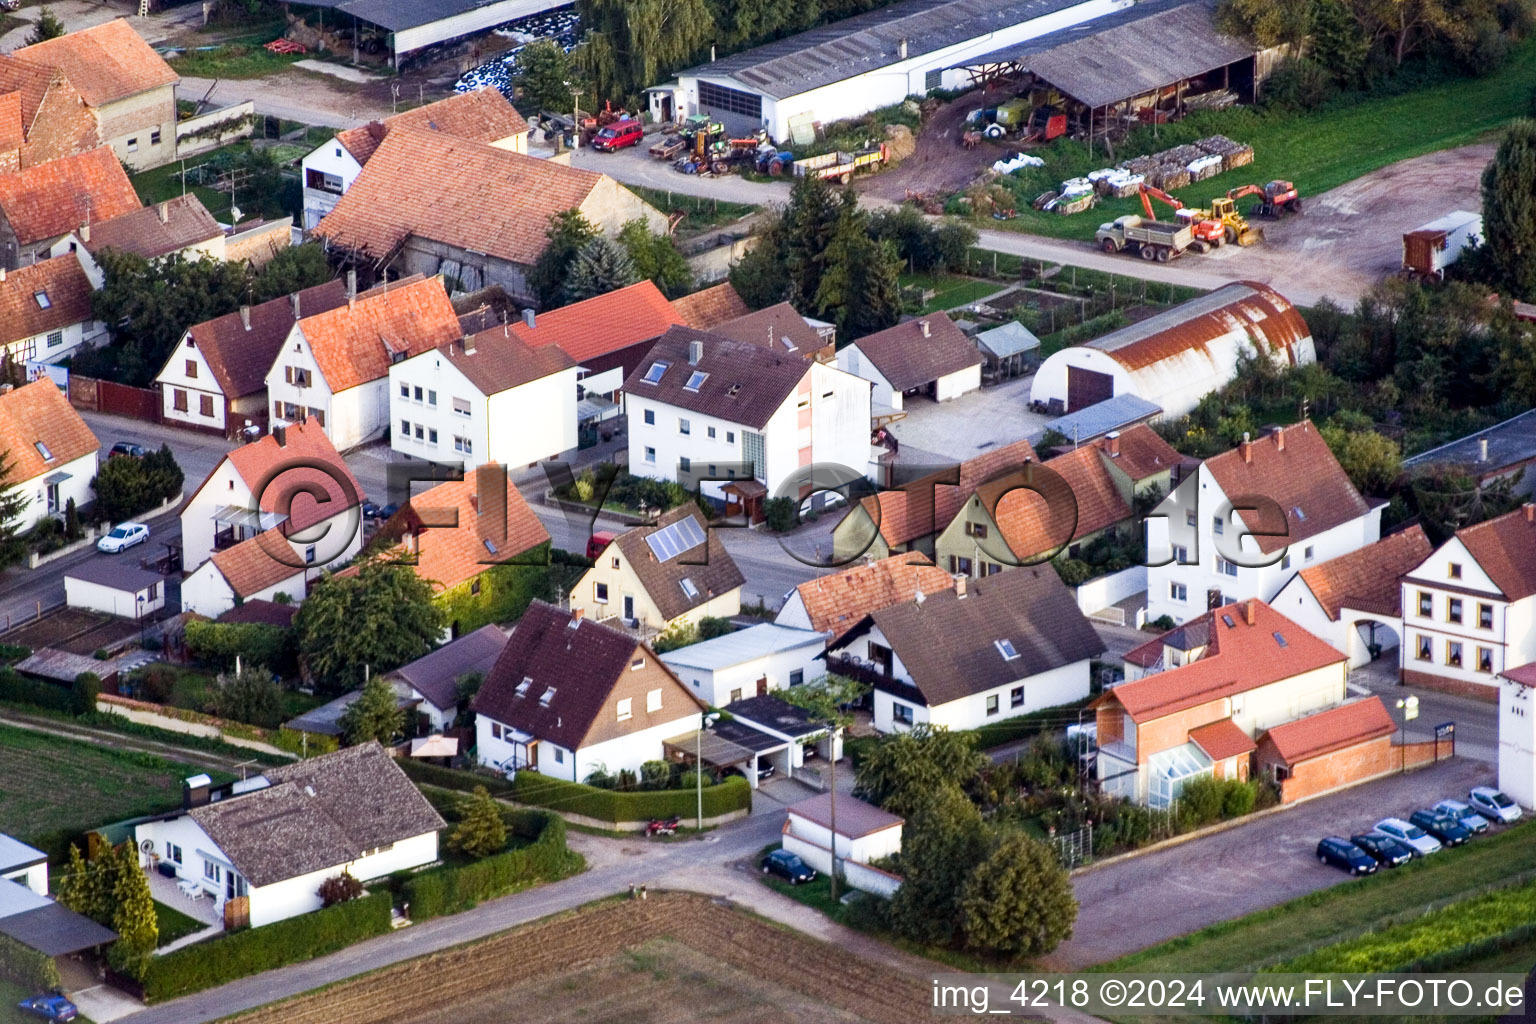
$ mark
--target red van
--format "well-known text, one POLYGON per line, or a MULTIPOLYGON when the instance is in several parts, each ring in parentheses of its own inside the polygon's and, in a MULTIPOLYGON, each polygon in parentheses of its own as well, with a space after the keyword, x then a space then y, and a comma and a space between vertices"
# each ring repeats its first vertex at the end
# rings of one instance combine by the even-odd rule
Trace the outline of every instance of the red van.
POLYGON ((615 122, 600 129, 593 138, 592 146, 599 151, 612 151, 639 144, 643 138, 643 127, 637 119, 626 119, 615 122))
POLYGON ((591 536, 587 546, 586 557, 590 560, 596 560, 611 542, 616 539, 617 534, 609 531, 596 531, 591 536))

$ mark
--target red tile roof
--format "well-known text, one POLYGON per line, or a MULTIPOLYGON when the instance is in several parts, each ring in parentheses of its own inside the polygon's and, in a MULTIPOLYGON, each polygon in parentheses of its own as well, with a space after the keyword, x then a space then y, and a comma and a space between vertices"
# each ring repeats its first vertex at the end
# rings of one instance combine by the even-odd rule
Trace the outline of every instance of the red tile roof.
POLYGON ((124 19, 119 19, 15 50, 14 55, 64 72, 90 106, 99 107, 144 91, 178 82, 179 76, 124 19))
POLYGON ((1229 500, 1238 503, 1240 498, 1257 495, 1274 501, 1286 516, 1283 524, 1248 511, 1245 521, 1251 530, 1281 535, 1254 537, 1262 553, 1272 553, 1368 513, 1371 505, 1362 498, 1310 420, 1303 420, 1206 460, 1205 465, 1229 500))
POLYGON ((301 320, 297 323, 330 390, 334 394, 387 376, 395 354, 402 353, 405 359, 460 338, 458 319, 439 276, 427 278, 415 278, 383 285, 358 295, 356 301, 301 320))
POLYGON ((699 330, 707 330, 719 324, 750 314, 752 310, 741 298, 729 281, 672 300, 672 305, 681 318, 680 322, 699 330))
POLYGON ((841 572, 808 581, 796 587, 814 630, 840 634, 873 612, 912 599, 918 591, 930 594, 955 587, 955 580, 950 574, 936 567, 920 552, 908 552, 846 569, 841 572))
POLYGON ((9 452, 13 460, 10 483, 21 483, 60 469, 68 463, 98 450, 100 443, 89 427, 69 403, 63 392, 47 378, 43 378, 0 395, 0 450, 9 452), (37 448, 40 442, 47 451, 50 458, 37 448))
POLYGON ((1509 601, 1516 601, 1536 594, 1536 505, 1528 503, 1520 508, 1491 520, 1457 531, 1456 536, 1483 570, 1509 601))
POLYGON ((1117 438, 1112 441, 1106 437, 1097 438, 1094 443, 1108 455, 1111 447, 1118 447, 1118 453, 1110 460, 1134 481, 1140 481, 1164 472, 1169 472, 1183 461, 1184 457, 1150 427, 1143 423, 1120 430, 1117 438))
MULTIPOLYGON (((280 530, 267 530, 232 546, 211 554, 210 561, 230 585, 234 594, 243 599, 294 577, 302 578, 306 571, 304 567, 296 564, 299 556, 280 530)), ((298 594, 288 595, 297 598, 298 594)))
POLYGON ((462 340, 439 346, 437 351, 463 374, 484 395, 493 395, 574 367, 576 363, 566 352, 555 346, 530 347, 511 331, 508 324, 488 328, 472 335, 472 341, 466 345, 462 340))
POLYGON ((54 160, 8 174, 0 175, 0 208, 22 246, 68 234, 88 222, 108 220, 140 208, 140 201, 121 164, 110 147, 103 146, 86 153, 54 160))
POLYGON ((415 236, 523 265, 532 265, 546 247, 549 218, 555 213, 581 207, 606 176, 503 150, 483 143, 403 128, 388 133, 354 183, 313 232, 336 246, 355 251, 376 260, 390 256, 407 238, 415 236))
POLYGON ((1508 669, 1501 673, 1502 677, 1524 686, 1536 688, 1536 661, 1512 669, 1508 669))
POLYGON ((512 332, 530 347, 558 346, 579 363, 659 337, 672 326, 684 324, 682 316, 649 279, 538 315, 532 328, 522 321, 511 323, 512 332))
POLYGON ((1189 740, 1193 742, 1215 762, 1248 753, 1256 749, 1256 744, 1230 717, 1188 731, 1189 740))
POLYGON ((944 529, 981 484, 1022 467, 1025 463, 1040 461, 1029 441, 1022 440, 1012 444, 988 451, 962 463, 958 467, 938 471, 898 488, 862 500, 863 507, 871 518, 878 517, 880 535, 891 546, 899 546, 944 529))
MULTIPOLYGON (((249 308, 249 329, 239 310, 193 326, 188 332, 225 396, 233 399, 264 391, 266 377, 294 324, 293 296, 284 296, 249 308)), ((299 316, 317 314, 346 304, 346 283, 339 278, 297 293, 299 316)), ((182 358, 179 348, 170 355, 171 364, 179 366, 182 358)))
MULTIPOLYGON (((281 429, 282 445, 275 432, 254 443, 238 446, 226 455, 262 511, 288 515, 287 532, 304 529, 361 503, 363 489, 320 426, 296 423, 281 429), (323 494, 329 501, 317 501, 316 494, 323 494)), ((182 507, 189 506, 220 467, 216 467, 182 507)))
POLYGON ((394 116, 340 132, 336 137, 360 164, 366 164, 390 130, 402 128, 438 132, 454 137, 487 143, 493 143, 530 130, 527 122, 497 89, 488 87, 454 95, 394 116))
POLYGON ((0 282, 0 344, 10 343, 90 321, 92 286, 78 258, 70 253, 5 273, 0 282))
POLYGON ((1380 697, 1372 696, 1271 728, 1263 737, 1274 746, 1287 765, 1292 765, 1371 740, 1390 735, 1396 730, 1396 724, 1380 697))
POLYGON ((790 303, 783 302, 717 325, 710 331, 721 336, 758 345, 782 354, 793 354, 811 360, 821 354, 830 357, 833 352, 833 343, 827 340, 796 311, 790 303))
POLYGON ((1207 614, 1211 623, 1210 641, 1205 654, 1192 663, 1120 684, 1096 700, 1095 706, 1115 702, 1125 708, 1135 722, 1141 723, 1345 661, 1347 657, 1270 607, 1266 602, 1250 600, 1221 607, 1207 614), (1255 619, 1251 626, 1246 617, 1250 609, 1255 619))
POLYGON ((1301 570, 1299 575, 1331 620, 1338 621, 1343 606, 1394 617, 1401 616, 1401 577, 1423 562, 1432 553, 1433 547, 1421 527, 1416 524, 1358 550, 1301 570))
POLYGON ((1131 518, 1132 510, 1117 487, 1097 447, 1085 446, 1040 464, 1056 473, 1068 488, 1076 504, 1049 499, 1059 485, 1042 477, 1035 482, 1045 493, 1023 488, 1023 484, 1034 476, 1029 468, 977 489, 984 507, 992 508, 993 517, 1010 551, 1020 559, 1033 557, 1131 518))

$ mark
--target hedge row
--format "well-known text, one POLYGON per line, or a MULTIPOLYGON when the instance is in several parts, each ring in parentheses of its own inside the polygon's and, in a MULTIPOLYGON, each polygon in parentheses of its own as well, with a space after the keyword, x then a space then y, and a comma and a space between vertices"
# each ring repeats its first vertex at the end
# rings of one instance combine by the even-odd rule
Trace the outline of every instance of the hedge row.
POLYGON ((96 728, 105 728, 127 735, 137 736, 180 747, 229 756, 235 756, 243 760, 255 760, 265 764, 276 765, 291 763, 291 759, 272 753, 231 743, 217 737, 180 732, 132 720, 121 714, 108 711, 99 711, 75 717, 78 723, 96 728))
MULTIPOLYGON (((512 798, 519 802, 614 823, 640 821, 677 816, 686 818, 698 814, 698 796, 696 790, 673 790, 625 792, 598 788, 530 772, 519 772, 512 783, 512 798)), ((751 789, 746 779, 731 775, 721 783, 702 789, 703 815, 707 818, 751 808, 751 789)))
POLYGON ((295 658, 296 640, 294 630, 264 623, 224 623, 195 620, 186 623, 185 637, 189 651, 199 660, 221 669, 231 669, 239 656, 245 665, 258 665, 280 672, 290 667, 295 658))
POLYGON ((447 768, 407 758, 396 762, 414 782, 470 793, 478 786, 483 786, 494 796, 512 796, 514 786, 502 776, 447 768))
POLYGON ((75 707, 72 690, 65 686, 25 677, 8 668, 0 669, 0 701, 23 704, 58 712, 71 713, 75 707))
POLYGON ((259 927, 245 929, 148 959, 143 984, 145 1002, 156 1002, 224 984, 233 980, 323 955, 390 931, 392 893, 382 888, 358 899, 259 927))
POLYGON ((61 986, 60 974, 55 960, 35 950, 4 934, 0 934, 0 979, 5 979, 23 987, 30 993, 53 990, 61 986))
POLYGON ((565 822, 556 813, 506 808, 501 815, 508 826, 509 835, 532 841, 529 845, 487 857, 463 866, 444 866, 411 876, 401 887, 402 898, 413 922, 466 910, 481 902, 501 896, 536 882, 563 879, 579 872, 584 864, 581 856, 567 848, 565 822))

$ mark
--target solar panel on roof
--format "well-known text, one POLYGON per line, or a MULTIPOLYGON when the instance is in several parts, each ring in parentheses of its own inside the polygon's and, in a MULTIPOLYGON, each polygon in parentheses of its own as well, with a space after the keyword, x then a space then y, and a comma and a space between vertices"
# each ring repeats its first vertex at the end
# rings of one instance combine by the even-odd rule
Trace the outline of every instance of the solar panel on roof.
POLYGON ((705 536, 696 518, 690 516, 654 532, 646 537, 646 542, 658 560, 664 562, 668 561, 705 542, 705 536))

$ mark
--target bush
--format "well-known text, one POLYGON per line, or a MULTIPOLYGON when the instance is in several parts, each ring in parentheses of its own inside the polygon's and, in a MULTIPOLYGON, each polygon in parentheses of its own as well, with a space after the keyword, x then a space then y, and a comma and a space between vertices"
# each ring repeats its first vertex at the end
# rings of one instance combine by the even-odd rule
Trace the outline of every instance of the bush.
POLYGON ((54 990, 62 985, 57 965, 54 959, 8 936, 0 934, 0 978, 14 983, 26 989, 28 993, 54 990))
POLYGON ((223 623, 194 620, 186 624, 185 637, 190 653, 199 660, 221 670, 232 668, 238 655, 246 665, 255 664, 268 665, 281 674, 295 667, 296 645, 293 630, 262 623, 223 623))
POLYGON ((786 497, 767 498, 763 503, 763 511, 767 528, 774 532, 786 532, 794 528, 798 521, 798 511, 797 504, 793 499, 786 497))
POLYGON ((503 818, 513 835, 534 841, 522 848, 486 857, 468 865, 433 869, 409 877, 400 888, 410 919, 418 921, 448 913, 456 913, 536 882, 566 878, 582 869, 582 858, 567 847, 565 822, 553 812, 505 809, 503 818))
POLYGON ((361 898, 365 891, 362 883, 348 872, 344 871, 339 875, 325 879, 318 888, 317 893, 325 907, 329 907, 361 898))
POLYGON ((514 795, 514 785, 499 774, 458 770, 425 763, 410 759, 402 759, 396 762, 406 775, 419 785, 429 785, 468 793, 472 793, 476 787, 485 787, 492 796, 509 797, 514 795))
POLYGON ((1184 785, 1179 797, 1180 827, 1187 830, 1208 825, 1223 819, 1236 817, 1252 811, 1257 797, 1257 783, 1240 781, 1235 779, 1220 779, 1207 775, 1193 779, 1184 785))
MULTIPOLYGON (((687 817, 697 814, 697 796, 694 790, 680 790, 625 792, 598 788, 529 772, 520 772, 512 782, 512 798, 528 805, 557 808, 562 811, 612 823, 643 821, 674 816, 687 817)), ((707 818, 751 807, 751 790, 747 780, 738 776, 730 776, 721 783, 703 788, 703 814, 707 818)))
POLYGON ((151 1003, 206 989, 271 969, 320 956, 390 931, 392 893, 381 890, 352 901, 255 928, 234 932, 149 959, 142 980, 145 1001, 151 1003))
POLYGON ((56 684, 24 677, 9 668, 0 669, 0 701, 23 704, 71 714, 75 708, 75 700, 72 691, 56 684))
POLYGON ((97 710, 97 701, 101 688, 101 679, 94 672, 82 672, 76 677, 72 694, 72 709, 76 716, 91 713, 97 710))
POLYGON ((1291 110, 1309 111, 1318 109, 1336 95, 1337 87, 1333 74, 1317 62, 1306 58, 1291 58, 1282 61, 1274 70, 1265 85, 1265 105, 1291 110))

